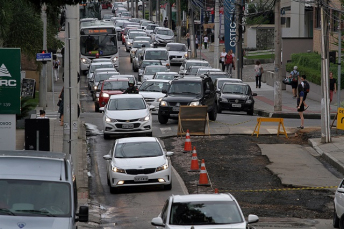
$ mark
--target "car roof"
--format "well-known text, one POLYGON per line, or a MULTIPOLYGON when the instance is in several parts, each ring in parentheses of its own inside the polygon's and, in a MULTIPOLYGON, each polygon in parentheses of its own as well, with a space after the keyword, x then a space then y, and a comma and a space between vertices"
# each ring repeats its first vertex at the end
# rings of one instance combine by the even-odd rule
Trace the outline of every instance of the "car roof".
POLYGON ((104 80, 104 82, 119 81, 129 81, 129 79, 127 78, 110 78, 106 80, 104 80))
POLYGON ((161 61, 159 60, 144 60, 141 62, 154 62, 161 63, 161 61))
POLYGON ((173 75, 177 74, 178 76, 178 73, 176 72, 169 72, 163 71, 165 72, 158 72, 155 74, 166 74, 173 75))
POLYGON ((220 81, 224 80, 229 81, 238 82, 242 82, 242 80, 241 79, 229 78, 218 78, 215 80, 220 81))
MULTIPOLYGON (((155 137, 130 137, 126 138, 121 138, 116 140, 118 144, 119 143, 123 143, 136 142, 158 142, 157 138, 155 137)), ((117 96, 116 94, 115 96, 117 96)))
POLYGON ((146 68, 166 68, 166 66, 164 65, 148 65, 150 66, 146 66, 146 68))
POLYGON ((121 73, 114 71, 99 71, 101 72, 96 72, 95 75, 110 74, 108 73, 118 75, 121 73))
POLYGON ((193 76, 191 77, 180 78, 176 78, 172 81, 174 82, 183 81, 201 81, 204 79, 198 76, 196 77, 197 76, 193 76))
POLYGON ((113 72, 117 72, 118 71, 114 68, 98 68, 100 69, 95 69, 94 73, 103 72, 108 72, 106 71, 111 72, 109 71, 113 72))
POLYGON ((163 27, 159 27, 158 30, 171 30, 171 29, 163 27))
POLYGON ((111 62, 111 59, 107 58, 94 58, 96 59, 92 59, 92 63, 101 62, 111 62))
POLYGON ((110 99, 123 98, 142 98, 144 97, 140 94, 122 94, 118 95, 112 95, 111 94, 110 99))
POLYGON ((206 63, 210 63, 207 61, 203 60, 189 59, 184 61, 189 62, 193 62, 206 63))
POLYGON ((145 49, 146 53, 148 51, 161 51, 162 50, 167 51, 167 49, 162 47, 160 48, 147 48, 145 49))
POLYGON ((91 62, 91 64, 92 66, 97 65, 107 65, 110 63, 107 61, 105 62, 91 62))
POLYGON ((187 46, 183 43, 178 43, 174 42, 176 43, 170 42, 172 43, 167 43, 166 46, 175 45, 180 45, 187 46))
POLYGON ((234 198, 232 198, 232 195, 225 193, 222 193, 218 194, 198 194, 180 195, 172 195, 173 203, 182 203, 196 201, 206 202, 211 201, 234 201, 234 198))
POLYGON ((171 80, 159 79, 150 79, 145 81, 146 82, 168 82, 166 83, 171 82, 171 80))
POLYGON ((228 84, 229 85, 236 85, 249 86, 249 84, 245 83, 243 83, 239 82, 241 83, 231 82, 225 82, 223 85, 223 86, 228 84))

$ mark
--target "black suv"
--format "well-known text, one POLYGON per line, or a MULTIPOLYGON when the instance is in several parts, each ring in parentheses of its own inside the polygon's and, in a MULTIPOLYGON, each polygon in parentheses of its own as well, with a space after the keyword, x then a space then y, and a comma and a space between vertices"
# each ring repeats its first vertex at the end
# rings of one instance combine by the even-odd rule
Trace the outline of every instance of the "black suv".
POLYGON ((199 77, 177 78, 172 81, 168 91, 162 91, 167 94, 161 101, 159 105, 158 119, 160 124, 166 124, 169 118, 178 118, 179 108, 182 105, 196 106, 201 105, 208 105, 209 120, 215 121, 217 116, 217 98, 215 89, 211 78, 205 76, 203 77, 199 77))

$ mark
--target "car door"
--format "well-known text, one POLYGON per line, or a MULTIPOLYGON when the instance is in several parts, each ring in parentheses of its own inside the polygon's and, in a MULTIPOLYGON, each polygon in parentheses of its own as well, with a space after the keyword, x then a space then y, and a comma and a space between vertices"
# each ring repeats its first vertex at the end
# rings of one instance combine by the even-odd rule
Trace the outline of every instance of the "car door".
MULTIPOLYGON (((114 157, 114 147, 111 147, 110 152, 109 150, 109 155, 110 155, 112 159, 110 160, 106 160, 106 164, 107 174, 108 178, 110 173, 111 173, 111 164, 114 157)), ((115 147, 116 142, 114 145, 115 147)))
POLYGON ((342 180, 335 193, 335 205, 336 211, 339 216, 343 214, 344 212, 344 180, 342 180))

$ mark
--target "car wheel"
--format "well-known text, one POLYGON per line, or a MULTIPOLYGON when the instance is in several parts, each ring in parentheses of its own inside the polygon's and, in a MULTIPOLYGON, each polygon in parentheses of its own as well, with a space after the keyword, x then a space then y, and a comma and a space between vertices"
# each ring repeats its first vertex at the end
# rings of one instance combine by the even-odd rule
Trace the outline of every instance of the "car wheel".
POLYGON ((217 115, 217 107, 216 102, 214 106, 214 107, 210 113, 209 114, 209 119, 212 121, 216 121, 217 115))
POLYGON ((110 185, 110 192, 111 194, 115 194, 119 193, 118 188, 112 187, 110 185))
POLYGON ((99 104, 97 103, 95 103, 95 112, 99 112, 99 104))
POLYGON ((170 184, 166 185, 164 185, 164 190, 171 190, 172 188, 172 181, 170 184))
POLYGON ((333 219, 333 226, 334 228, 338 228, 339 226, 339 219, 336 212, 335 208, 334 206, 333 219))
POLYGON ((247 115, 251 115, 252 116, 254 112, 254 107, 252 107, 248 112, 247 110, 247 115))
POLYGON ((160 124, 166 124, 168 121, 168 117, 164 115, 162 115, 159 111, 158 116, 158 120, 160 124))
POLYGON ((130 63, 132 63, 132 58, 130 56, 130 63))
POLYGON ((105 134, 105 132, 103 136, 105 140, 106 139, 110 139, 110 135, 109 134, 105 134))

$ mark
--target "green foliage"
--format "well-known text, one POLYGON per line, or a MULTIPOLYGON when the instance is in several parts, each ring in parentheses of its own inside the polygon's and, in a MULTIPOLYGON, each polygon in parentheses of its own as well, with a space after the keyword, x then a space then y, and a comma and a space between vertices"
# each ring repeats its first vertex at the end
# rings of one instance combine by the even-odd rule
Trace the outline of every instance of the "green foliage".
POLYGON ((22 97, 21 100, 21 114, 17 114, 16 116, 16 120, 18 120, 27 117, 30 111, 32 111, 38 104, 38 99, 39 95, 37 91, 35 95, 36 98, 33 99, 29 97, 22 97))
POLYGON ((274 54, 266 54, 264 55, 255 55, 245 56, 245 58, 250 59, 274 59, 274 54))
MULTIPOLYGON (((294 66, 297 66, 300 73, 300 75, 306 75, 308 81, 312 82, 318 85, 321 85, 321 55, 318 54, 313 52, 314 53, 300 53, 292 54, 291 57, 291 62, 286 64, 286 71, 288 72, 292 71, 294 66)), ((330 64, 330 69, 333 73, 333 77, 337 79, 338 79, 338 66, 333 64, 330 64)), ((341 76, 341 88, 344 89, 344 69, 342 69, 341 76)))
POLYGON ((248 6, 248 15, 246 18, 246 22, 248 25, 265 24, 274 24, 274 13, 272 9, 267 7, 265 1, 264 4, 262 0, 258 1, 260 2, 252 3, 251 2, 248 6))

